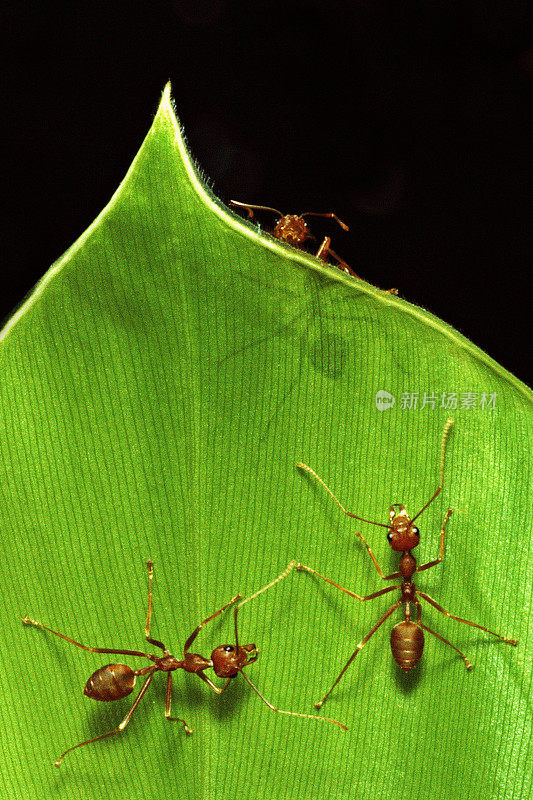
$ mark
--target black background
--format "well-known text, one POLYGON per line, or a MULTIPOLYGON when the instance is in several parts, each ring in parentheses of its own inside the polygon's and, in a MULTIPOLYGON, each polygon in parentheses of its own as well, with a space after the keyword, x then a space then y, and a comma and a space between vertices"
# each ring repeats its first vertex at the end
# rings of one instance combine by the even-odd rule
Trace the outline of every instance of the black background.
POLYGON ((361 0, 357 2, 231 2, 223 0, 157 1, 142 4, 34 2, 11 2, 4 27, 11 50, 4 76, 7 143, 3 153, 8 182, 5 194, 2 317, 8 315, 50 265, 80 235, 107 202, 123 176, 149 128, 165 82, 170 78, 177 109, 192 151, 220 198, 274 206, 285 212, 334 211, 351 226, 347 234, 328 221, 312 221, 317 238, 330 233, 334 249, 361 275, 379 287, 397 286, 402 297, 427 308, 451 324, 523 380, 530 381, 531 175, 533 52, 533 5, 530 0, 458 2, 361 0))

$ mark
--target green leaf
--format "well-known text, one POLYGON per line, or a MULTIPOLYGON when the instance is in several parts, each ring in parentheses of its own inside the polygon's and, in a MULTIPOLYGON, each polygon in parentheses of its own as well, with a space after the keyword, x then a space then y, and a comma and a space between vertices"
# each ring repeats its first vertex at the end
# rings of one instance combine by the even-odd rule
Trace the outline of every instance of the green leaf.
MULTIPOLYGON (((166 89, 152 128, 119 189, 95 222, 46 275, 1 334, 2 405, 3 661, 1 693, 3 740, 1 798, 123 798, 128 800, 270 798, 451 798, 523 800, 530 796, 529 621, 531 600, 529 466, 531 434, 531 393, 466 339, 427 312, 273 240, 223 207, 203 184, 184 144, 166 89), (440 436, 447 416, 456 419, 448 441, 444 491, 417 522, 421 530, 420 560, 436 558, 443 513, 453 506, 443 564, 420 575, 417 584, 453 613, 521 640, 517 649, 424 606, 424 622, 465 652, 476 668, 469 674, 456 652, 428 634, 422 662, 412 673, 400 674, 388 647, 392 618, 370 640, 319 713, 346 722, 350 729, 271 713, 240 676, 221 697, 192 675, 174 672, 173 712, 194 727, 193 737, 164 719, 165 679, 159 674, 125 732, 76 750, 55 770, 52 765, 63 749, 116 727, 134 697, 105 705, 85 698, 81 690, 92 671, 114 659, 141 668, 148 661, 87 653, 44 631, 20 623, 25 614, 87 645, 144 650, 148 558, 155 560, 153 631, 179 658, 184 641, 198 623, 239 592, 248 596, 279 574, 293 557, 362 595, 384 587, 355 531, 365 535, 386 572, 397 568, 383 529, 345 517, 320 485, 296 469, 297 460, 310 464, 354 514, 386 523, 390 503, 402 501, 413 514, 430 496, 438 482, 440 436), (395 407, 377 410, 376 392, 394 394, 395 407), (418 393, 418 408, 402 408, 402 393, 418 393), (442 408, 441 397, 457 393, 459 409, 442 408), (470 392, 475 407, 460 407, 470 392)), ((261 657, 246 672, 265 696, 279 707, 309 714, 358 643, 391 604, 393 594, 362 604, 306 573, 295 573, 241 609, 241 640, 259 644, 261 657)), ((214 646, 234 639, 230 611, 205 626, 192 648, 208 656, 214 646)))

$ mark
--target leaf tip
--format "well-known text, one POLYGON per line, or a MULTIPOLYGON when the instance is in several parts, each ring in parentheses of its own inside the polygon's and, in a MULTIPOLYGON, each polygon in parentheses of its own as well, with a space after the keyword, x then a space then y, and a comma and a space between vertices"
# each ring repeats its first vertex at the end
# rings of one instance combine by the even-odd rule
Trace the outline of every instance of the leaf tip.
POLYGON ((158 110, 156 114, 157 118, 160 114, 165 115, 169 113, 173 116, 175 115, 175 111, 172 100, 172 88, 169 80, 164 87, 161 98, 158 110))
POLYGON ((169 79, 164 87, 161 100, 162 103, 171 104, 171 83, 169 79))

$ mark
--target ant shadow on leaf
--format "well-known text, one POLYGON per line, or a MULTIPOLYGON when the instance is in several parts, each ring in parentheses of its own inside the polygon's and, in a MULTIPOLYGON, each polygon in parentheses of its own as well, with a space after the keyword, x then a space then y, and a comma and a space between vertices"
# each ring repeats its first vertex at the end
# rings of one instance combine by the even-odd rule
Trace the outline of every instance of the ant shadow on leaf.
MULTIPOLYGON (((221 391, 235 390, 225 379, 227 364, 232 363, 244 374, 243 391, 256 393, 256 408, 263 403, 265 420, 259 434, 259 442, 264 442, 272 431, 284 408, 299 386, 313 373, 328 381, 337 381, 343 378, 358 352, 350 341, 348 331, 353 325, 353 315, 338 314, 338 304, 355 299, 354 291, 346 292, 346 287, 332 278, 309 272, 305 296, 287 287, 265 282, 256 276, 237 271, 239 278, 253 286, 251 293, 260 295, 255 316, 244 325, 235 325, 236 336, 242 335, 243 342, 214 363, 212 386, 219 384, 221 391), (346 333, 339 330, 339 323, 343 324, 348 321, 346 333), (257 386, 251 386, 251 376, 257 379, 257 386), (275 379, 282 369, 280 383, 275 379), (264 380, 267 369, 270 375, 269 380, 264 380), (253 335, 246 339, 251 329, 253 335), (269 296, 268 305, 263 301, 269 296)), ((243 315, 236 305, 236 313, 243 315)))

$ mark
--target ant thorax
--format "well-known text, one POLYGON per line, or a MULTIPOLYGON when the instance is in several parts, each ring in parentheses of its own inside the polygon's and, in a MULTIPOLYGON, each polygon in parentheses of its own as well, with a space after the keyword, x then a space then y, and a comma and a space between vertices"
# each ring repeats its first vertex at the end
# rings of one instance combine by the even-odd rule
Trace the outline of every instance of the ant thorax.
POLYGON ((417 562, 415 557, 409 552, 404 552, 401 557, 398 567, 400 574, 404 580, 404 582, 409 580, 416 571, 417 562))
POLYGON ((154 658, 154 662, 156 665, 158 670, 163 671, 169 672, 183 667, 183 661, 179 660, 174 656, 166 652, 162 657, 158 657, 154 658))
POLYGON ((182 662, 182 667, 187 673, 196 674, 212 666, 211 661, 200 655, 188 652, 186 652, 182 662))

